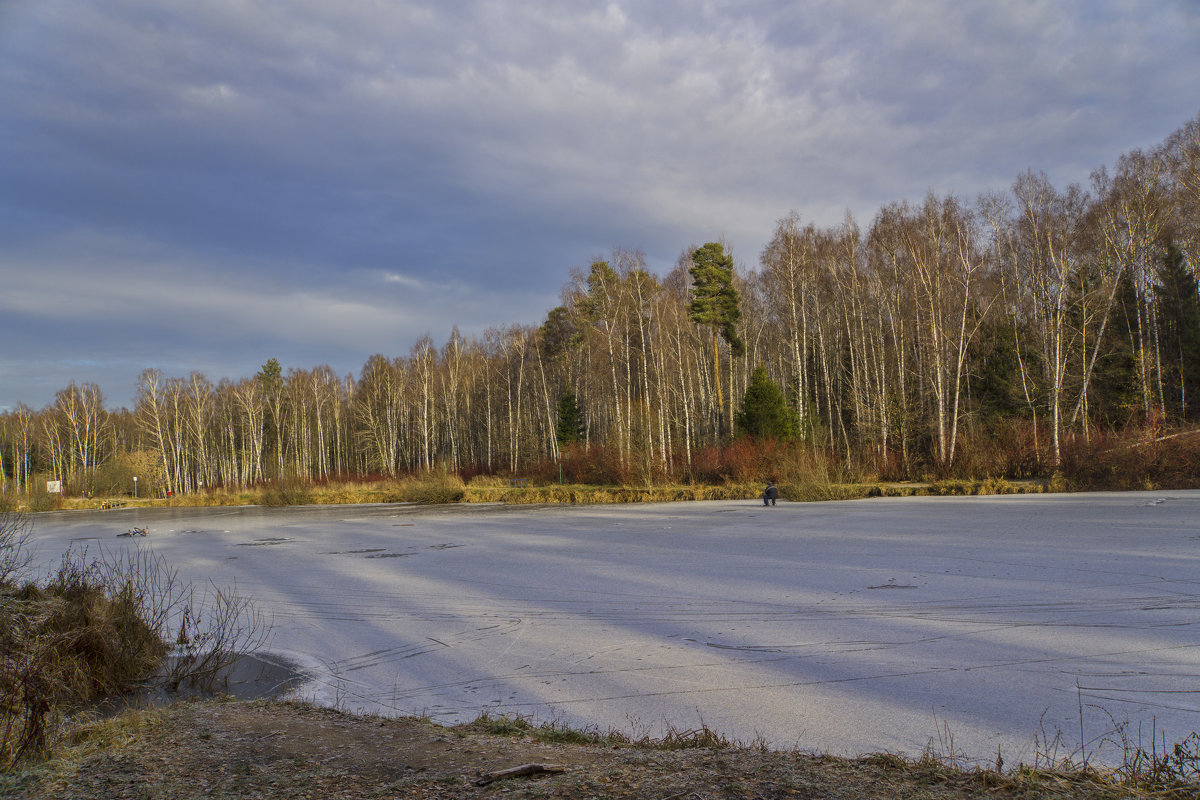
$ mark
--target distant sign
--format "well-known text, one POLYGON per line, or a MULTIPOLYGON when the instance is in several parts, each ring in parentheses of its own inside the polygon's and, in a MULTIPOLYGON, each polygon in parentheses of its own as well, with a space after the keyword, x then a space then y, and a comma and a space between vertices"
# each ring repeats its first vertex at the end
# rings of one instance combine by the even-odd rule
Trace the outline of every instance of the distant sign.
POLYGON ((62 491, 61 481, 47 481, 47 493, 61 493, 62 491))

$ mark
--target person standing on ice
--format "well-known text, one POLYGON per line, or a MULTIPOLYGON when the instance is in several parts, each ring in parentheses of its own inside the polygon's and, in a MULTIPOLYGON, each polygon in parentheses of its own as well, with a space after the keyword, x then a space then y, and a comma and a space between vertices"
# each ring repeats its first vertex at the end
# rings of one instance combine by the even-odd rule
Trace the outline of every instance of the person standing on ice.
POLYGON ((762 496, 764 504, 764 506, 775 506, 778 495, 778 490, 773 481, 768 481, 768 484, 762 496))

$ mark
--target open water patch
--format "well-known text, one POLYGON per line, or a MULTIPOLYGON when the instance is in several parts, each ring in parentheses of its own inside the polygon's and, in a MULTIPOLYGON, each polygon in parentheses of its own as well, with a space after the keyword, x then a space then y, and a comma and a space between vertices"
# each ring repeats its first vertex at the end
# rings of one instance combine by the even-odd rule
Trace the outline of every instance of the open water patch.
POLYGON ((147 684, 125 693, 103 699, 93 709, 103 716, 111 716, 133 708, 159 707, 180 701, 229 696, 240 700, 279 699, 293 695, 302 684, 311 678, 302 668, 299 662, 276 653, 265 652, 241 655, 218 671, 214 677, 200 685, 185 681, 170 692, 160 678, 151 679, 147 684))

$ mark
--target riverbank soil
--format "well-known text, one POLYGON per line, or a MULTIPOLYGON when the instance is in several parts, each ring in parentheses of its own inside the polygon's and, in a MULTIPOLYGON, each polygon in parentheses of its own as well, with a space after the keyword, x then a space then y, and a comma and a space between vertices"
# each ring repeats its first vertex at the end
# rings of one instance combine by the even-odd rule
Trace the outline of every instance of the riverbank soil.
POLYGON ((717 798, 909 798, 913 800, 946 800, 964 798, 1055 798, 1059 800, 1131 797, 1128 789, 1108 786, 1093 776, 954 770, 930 757, 913 762, 886 754, 854 759, 726 746, 686 746, 688 735, 651 747, 554 729, 515 725, 508 735, 497 735, 495 722, 445 728, 422 719, 357 716, 283 701, 215 701, 180 703, 77 727, 54 760, 0 779, 0 795, 25 800, 60 798, 279 798, 647 798, 686 800, 717 798), (503 777, 481 786, 481 776, 528 765, 533 774, 503 777))

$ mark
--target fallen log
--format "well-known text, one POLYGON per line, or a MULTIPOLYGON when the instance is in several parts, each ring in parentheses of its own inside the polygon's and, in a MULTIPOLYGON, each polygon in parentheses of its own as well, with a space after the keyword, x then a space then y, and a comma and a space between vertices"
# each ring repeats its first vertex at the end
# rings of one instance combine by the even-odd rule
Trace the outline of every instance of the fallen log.
POLYGON ((485 786, 495 781, 538 774, 565 773, 565 768, 560 766, 535 763, 530 763, 519 766, 491 772, 480 772, 476 785, 485 786))

